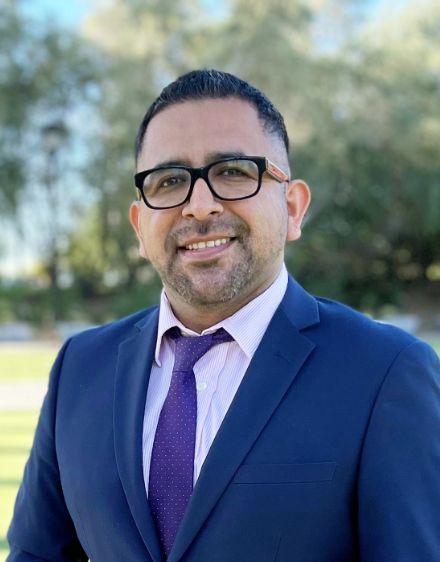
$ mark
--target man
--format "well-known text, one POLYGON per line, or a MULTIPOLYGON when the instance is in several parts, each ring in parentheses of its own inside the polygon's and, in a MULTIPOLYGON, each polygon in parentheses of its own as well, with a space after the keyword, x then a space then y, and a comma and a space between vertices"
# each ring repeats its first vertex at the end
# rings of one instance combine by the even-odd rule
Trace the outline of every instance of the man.
POLYGON ((55 364, 9 533, 10 561, 157 562, 161 560, 196 562, 336 562, 353 561, 434 562, 440 560, 440 383, 438 358, 428 346, 400 330, 372 321, 342 305, 310 296, 287 274, 283 262, 285 240, 297 241, 311 195, 303 180, 289 180, 288 140, 282 117, 263 94, 238 78, 218 71, 194 71, 170 84, 148 110, 138 133, 136 183, 141 197, 131 205, 130 218, 139 242, 140 255, 151 262, 160 275, 164 289, 159 306, 74 337, 64 345, 55 364))

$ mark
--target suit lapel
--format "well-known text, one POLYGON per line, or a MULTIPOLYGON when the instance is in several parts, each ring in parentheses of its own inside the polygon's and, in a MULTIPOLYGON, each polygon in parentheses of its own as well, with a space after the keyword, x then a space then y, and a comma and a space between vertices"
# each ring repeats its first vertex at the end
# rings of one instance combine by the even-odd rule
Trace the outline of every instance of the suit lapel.
POLYGON ((316 301, 291 279, 282 303, 276 312, 256 352, 210 450, 204 464, 171 552, 168 562, 177 562, 191 543, 233 477, 236 471, 264 428, 314 347, 313 343, 299 331, 319 321, 316 301))
POLYGON ((144 542, 154 562, 159 562, 161 558, 160 547, 147 499, 143 474, 142 435, 145 403, 151 366, 153 361, 157 330, 157 320, 158 316, 157 310, 136 326, 136 334, 122 343, 119 348, 115 383, 114 412, 115 451, 117 466, 122 484, 132 515, 144 542))

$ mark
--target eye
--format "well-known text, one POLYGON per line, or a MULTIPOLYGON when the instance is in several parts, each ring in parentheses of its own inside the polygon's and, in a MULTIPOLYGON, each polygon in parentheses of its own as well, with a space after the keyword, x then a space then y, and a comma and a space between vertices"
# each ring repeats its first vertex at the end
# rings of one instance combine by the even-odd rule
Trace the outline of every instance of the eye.
POLYGON ((182 170, 174 169, 162 169, 154 172, 149 175, 146 182, 146 186, 150 192, 154 192, 166 190, 174 190, 180 188, 187 187, 190 180, 190 177, 188 173, 182 170))
POLYGON ((251 179, 253 180, 258 177, 258 168, 253 161, 244 159, 242 160, 231 160, 217 163, 211 171, 211 176, 213 181, 224 181, 237 182, 251 179))
POLYGON ((219 175, 228 176, 241 176, 246 175, 245 171, 244 170, 239 168, 239 167, 228 166, 221 170, 219 171, 219 175))
POLYGON ((159 183, 158 182, 157 188, 167 188, 180 186, 181 184, 186 182, 186 178, 181 176, 175 175, 172 176, 164 178, 163 177, 159 183))
POLYGON ((252 175, 252 168, 247 161, 231 161, 227 162, 221 163, 214 168, 215 175, 225 177, 232 178, 230 179, 237 178, 248 177, 252 175))

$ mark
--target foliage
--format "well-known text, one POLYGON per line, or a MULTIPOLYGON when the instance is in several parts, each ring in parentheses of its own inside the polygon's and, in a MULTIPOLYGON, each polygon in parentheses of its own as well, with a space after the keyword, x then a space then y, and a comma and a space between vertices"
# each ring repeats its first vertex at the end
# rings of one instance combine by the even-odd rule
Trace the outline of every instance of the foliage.
POLYGON ((65 122, 66 132, 69 127, 68 119, 75 104, 84 103, 85 90, 93 79, 94 72, 81 39, 73 34, 50 25, 38 25, 21 14, 19 3, 9 0, 0 5, 0 125, 2 133, 0 137, 0 215, 17 217, 16 211, 20 203, 20 199, 29 181, 33 190, 38 180, 36 169, 37 164, 31 155, 41 150, 41 129, 56 118, 65 122), (29 178, 29 167, 33 172, 29 178))
MULTIPOLYGON (((250 18, 248 1, 233 0, 217 15, 203 1, 113 0, 94 9, 80 36, 63 43, 54 29, 39 46, 45 53, 34 66, 24 63, 26 56, 9 65, 3 80, 12 93, 19 82, 27 85, 10 131, 20 145, 29 116, 52 107, 73 108, 93 83, 95 135, 88 138, 82 178, 93 195, 93 203, 81 212, 61 252, 61 267, 70 281, 63 295, 72 294, 96 320, 130 311, 156 300, 160 285, 150 266, 139 261, 136 244, 127 219, 127 209, 134 195, 132 187, 134 135, 143 113, 165 83, 193 67, 215 67, 236 73, 267 92, 284 114, 293 143, 291 166, 294 176, 304 178, 312 185, 313 201, 302 240, 288 247, 287 266, 312 291, 346 301, 355 306, 375 311, 385 303, 399 303, 408 289, 438 294, 440 263, 440 159, 440 57, 438 48, 440 9, 433 0, 369 23, 362 19, 363 3, 355 1, 255 0, 250 18)), ((1 40, 24 50, 34 48, 36 39, 13 11, 6 29, 16 29, 1 40)), ((15 190, 1 182, 0 197, 16 205, 15 190)), ((18 160, 8 177, 23 174, 23 167, 18 160)), ((13 96, 0 96, 0 111, 10 103, 13 96)), ((75 315, 77 306, 66 304, 65 315, 75 315)), ((0 160, 9 158, 5 145, 0 145, 0 160)))
POLYGON ((3 187, 0 191, 0 212, 5 214, 16 207, 17 201, 17 189, 23 182, 24 172, 20 155, 19 147, 22 140, 22 130, 28 116, 30 106, 37 93, 34 78, 35 74, 32 68, 25 69, 22 60, 30 58, 32 48, 27 38, 22 20, 18 16, 11 2, 10 6, 6 4, 0 7, 0 69, 0 121, 2 128, 2 134, 0 138, 0 183, 3 187))
POLYGON ((337 295, 357 306, 374 309, 384 302, 397 302, 406 287, 427 287, 429 268, 440 261, 440 163, 436 147, 440 146, 440 84, 438 80, 440 69, 440 57, 432 57, 433 37, 426 34, 426 25, 434 14, 440 22, 440 11, 431 9, 414 20, 404 20, 408 28, 399 27, 400 43, 408 47, 398 50, 390 39, 390 33, 369 30, 326 63, 321 76, 327 76, 327 95, 319 100, 316 113, 309 113, 311 132, 306 143, 299 147, 297 158, 300 170, 315 188, 316 201, 311 214, 304 250, 317 257, 312 268, 305 262, 301 272, 308 285, 325 292, 330 270, 337 295), (431 62, 425 66, 419 64, 420 58, 431 62), (331 240, 331 247, 323 241, 331 240), (378 36, 387 38, 379 42, 378 36))

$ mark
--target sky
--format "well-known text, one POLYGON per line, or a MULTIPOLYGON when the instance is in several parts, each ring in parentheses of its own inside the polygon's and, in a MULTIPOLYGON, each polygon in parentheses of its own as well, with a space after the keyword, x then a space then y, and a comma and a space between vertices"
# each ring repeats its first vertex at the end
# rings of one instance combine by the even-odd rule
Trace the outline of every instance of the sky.
MULTIPOLYGON (((96 5, 96 0, 69 0, 65 1, 55 0, 22 0, 22 5, 25 12, 34 17, 44 17, 48 16, 69 27, 75 27, 80 26, 81 22, 93 5, 96 5)), ((373 18, 383 10, 397 10, 410 3, 415 3, 416 0, 364 0, 364 4, 368 7, 373 18)), ((224 4, 221 0, 203 0, 205 4, 214 10, 222 11, 224 4)))
POLYGON ((65 1, 55 0, 22 0, 22 10, 33 17, 49 17, 69 27, 74 27, 79 26, 82 20, 94 3, 89 0, 69 0, 65 1))

